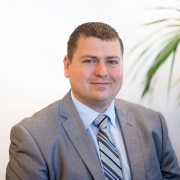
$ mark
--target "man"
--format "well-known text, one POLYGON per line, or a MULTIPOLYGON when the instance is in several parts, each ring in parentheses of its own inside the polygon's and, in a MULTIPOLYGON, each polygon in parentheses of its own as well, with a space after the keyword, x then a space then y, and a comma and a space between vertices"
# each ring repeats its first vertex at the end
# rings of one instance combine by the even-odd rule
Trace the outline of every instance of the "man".
POLYGON ((8 164, 6 176, 8 180, 57 180, 61 179, 72 180, 86 180, 93 179, 100 180, 104 179, 147 180, 171 179, 176 180, 180 179, 180 169, 178 165, 177 159, 170 142, 166 125, 163 116, 159 113, 149 109, 115 98, 121 87, 123 79, 123 44, 117 32, 110 26, 106 24, 97 22, 85 23, 77 27, 71 35, 68 42, 67 56, 64 57, 64 67, 65 77, 69 78, 71 86, 71 91, 67 93, 63 99, 52 104, 30 117, 25 119, 21 122, 12 128, 11 136, 10 155, 10 160, 8 164), (103 149, 102 140, 102 136, 99 138, 100 131, 105 133, 105 128, 107 131, 107 138, 113 147, 117 154, 115 161, 107 152, 110 152, 110 147, 103 149), (94 120, 102 116, 107 120, 107 124, 101 129, 104 120, 96 126, 94 120), (115 166, 113 161, 117 162, 115 166), (118 176, 116 179, 114 173, 118 176), (111 165, 108 164, 110 160, 111 165))

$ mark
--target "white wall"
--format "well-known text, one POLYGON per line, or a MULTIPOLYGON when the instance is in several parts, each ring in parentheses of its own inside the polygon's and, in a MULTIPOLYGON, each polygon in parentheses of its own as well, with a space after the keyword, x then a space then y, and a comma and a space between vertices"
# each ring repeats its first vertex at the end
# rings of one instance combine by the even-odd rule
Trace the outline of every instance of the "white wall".
MULTIPOLYGON (((169 4, 177 6, 178 1, 150 0, 146 1, 140 0, 96 0, 98 1, 70 0, 63 1, 59 0, 33 0, 29 1, 19 0, 1 0, 0 3, 0 118, 1 122, 0 131, 0 140, 1 144, 0 153, 0 179, 5 179, 5 170, 8 160, 9 136, 11 127, 25 117, 30 116, 35 112, 52 102, 62 97, 70 88, 68 80, 64 78, 62 61, 63 57, 66 53, 66 42, 70 34, 75 27, 81 23, 88 21, 102 21, 110 24, 118 30, 124 42, 127 53, 129 48, 140 38, 136 35, 140 35, 137 24, 151 17, 157 18, 158 14, 153 14, 149 16, 145 16, 144 8, 161 4, 169 4)), ((138 81, 133 81, 129 77, 128 66, 132 63, 127 57, 128 54, 125 54, 125 78, 122 90, 118 95, 119 97, 151 107, 162 112, 166 117, 171 139, 180 162, 180 145, 179 140, 180 114, 180 108, 176 106, 177 100, 174 91, 170 97, 169 101, 166 101, 166 96, 163 90, 169 69, 167 64, 162 71, 162 76, 157 91, 154 96, 151 105, 148 100, 141 101, 140 98, 141 87, 138 81)), ((178 69, 175 76, 179 76, 178 69)), ((180 67, 178 63, 176 67, 180 67)))

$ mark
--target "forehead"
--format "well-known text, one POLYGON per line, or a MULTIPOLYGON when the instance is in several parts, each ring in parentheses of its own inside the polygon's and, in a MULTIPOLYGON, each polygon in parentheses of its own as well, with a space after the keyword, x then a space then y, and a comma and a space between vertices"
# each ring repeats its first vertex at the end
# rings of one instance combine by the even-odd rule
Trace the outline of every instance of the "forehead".
POLYGON ((75 51, 86 52, 86 53, 95 52, 101 51, 105 53, 106 51, 107 53, 110 52, 118 53, 122 54, 121 49, 120 43, 118 39, 117 38, 111 39, 109 39, 103 40, 96 37, 90 36, 88 37, 84 36, 80 36, 77 42, 77 46, 75 51))
POLYGON ((120 47, 120 43, 118 39, 119 38, 107 39, 102 39, 92 36, 80 36, 77 41, 77 47, 80 46, 90 45, 94 47, 95 46, 101 45, 101 46, 105 45, 109 46, 113 46, 112 45, 120 47))

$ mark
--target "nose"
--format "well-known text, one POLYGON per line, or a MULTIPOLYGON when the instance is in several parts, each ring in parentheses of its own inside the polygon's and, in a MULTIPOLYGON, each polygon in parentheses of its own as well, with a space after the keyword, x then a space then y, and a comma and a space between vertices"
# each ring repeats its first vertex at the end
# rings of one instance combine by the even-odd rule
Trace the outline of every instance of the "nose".
POLYGON ((108 73, 106 65, 104 61, 98 61, 95 66, 94 74, 97 76, 102 77, 107 77, 108 73))

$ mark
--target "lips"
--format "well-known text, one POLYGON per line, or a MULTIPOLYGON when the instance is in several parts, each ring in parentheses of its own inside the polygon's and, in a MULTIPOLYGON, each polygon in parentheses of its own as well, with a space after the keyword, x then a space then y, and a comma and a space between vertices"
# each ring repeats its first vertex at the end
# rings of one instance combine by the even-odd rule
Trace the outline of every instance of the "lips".
POLYGON ((90 84, 95 84, 106 85, 111 83, 108 82, 93 82, 90 84))
POLYGON ((111 84, 108 82, 94 82, 90 84, 97 88, 99 89, 100 87, 100 89, 104 88, 102 89, 106 88, 105 89, 111 84))

